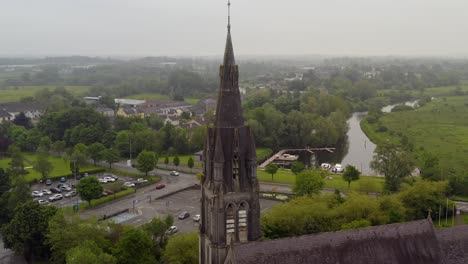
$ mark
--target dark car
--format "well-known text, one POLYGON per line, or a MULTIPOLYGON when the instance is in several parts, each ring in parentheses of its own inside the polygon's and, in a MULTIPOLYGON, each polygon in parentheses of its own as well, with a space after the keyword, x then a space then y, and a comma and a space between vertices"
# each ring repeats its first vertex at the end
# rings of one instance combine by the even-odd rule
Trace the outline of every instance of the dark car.
POLYGON ((181 212, 178 217, 179 220, 183 220, 189 217, 190 215, 189 213, 185 211, 186 212, 181 212))
POLYGON ((163 189, 165 186, 165 184, 161 183, 159 183, 155 185, 155 189, 163 189))
POLYGON ((58 194, 62 192, 60 189, 56 188, 50 188, 50 191, 53 193, 58 194))
POLYGON ((52 180, 48 179, 47 179, 45 183, 45 184, 49 186, 52 185, 52 180))

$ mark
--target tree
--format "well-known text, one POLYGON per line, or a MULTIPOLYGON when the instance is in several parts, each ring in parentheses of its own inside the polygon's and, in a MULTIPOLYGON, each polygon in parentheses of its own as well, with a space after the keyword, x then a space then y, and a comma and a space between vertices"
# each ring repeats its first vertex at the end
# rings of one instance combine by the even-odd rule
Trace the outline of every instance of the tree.
POLYGON ((143 150, 137 157, 137 166, 136 166, 139 171, 144 172, 146 176, 148 176, 148 172, 152 171, 155 167, 157 162, 156 152, 149 151, 143 150))
POLYGON ((111 168, 113 163, 117 162, 120 160, 119 153, 115 148, 110 148, 103 151, 103 159, 109 164, 109 168, 111 168))
POLYGON ((271 174, 272 178, 272 182, 273 180, 274 174, 276 174, 278 170, 278 166, 276 164, 272 163, 270 163, 270 164, 266 166, 265 171, 266 173, 271 174))
POLYGON ((441 174, 438 157, 430 153, 426 152, 425 151, 421 157, 420 168, 420 174, 422 178, 428 180, 437 181, 442 179, 441 174))
POLYGON ((105 147, 102 143, 96 142, 89 146, 87 150, 89 157, 93 160, 94 164, 95 165, 97 165, 95 164, 103 159, 105 147))
POLYGON ((173 162, 174 166, 178 167, 180 163, 180 160, 177 154, 176 154, 173 159, 173 162))
POLYGON ((64 152, 64 151, 66 147, 66 143, 63 141, 55 141, 51 146, 51 150, 57 153, 61 153, 64 152))
POLYGON ((297 175, 295 184, 293 188, 294 193, 300 196, 308 195, 317 194, 322 190, 324 185, 323 177, 324 171, 314 171, 308 170, 310 171, 303 171, 297 175))
POLYGON ((166 246, 169 238, 166 232, 169 227, 173 225, 174 220, 172 216, 168 215, 163 218, 155 217, 149 222, 143 225, 142 228, 145 231, 150 235, 153 241, 154 249, 154 254, 159 261, 161 257, 162 251, 166 246))
POLYGON ((48 206, 42 206, 32 200, 23 204, 18 205, 14 212, 14 216, 10 222, 2 227, 1 232, 5 247, 12 249, 19 254, 23 254, 30 264, 36 256, 37 257, 45 259, 49 256, 50 250, 45 238, 47 233, 48 223, 52 216, 56 213, 57 209, 56 207, 48 206))
POLYGON ((24 112, 20 112, 20 113, 16 115, 14 120, 13 121, 14 124, 16 125, 26 127, 24 128, 29 129, 33 126, 31 124, 31 120, 30 118, 26 116, 24 112))
POLYGON ((77 191, 81 199, 88 201, 89 205, 90 207, 91 205, 91 200, 96 198, 97 197, 102 193, 103 189, 103 188, 99 183, 97 178, 93 176, 89 177, 86 177, 80 180, 77 186, 77 191))
POLYGON ((164 160, 165 165, 166 163, 166 169, 169 163, 169 159, 167 155, 164 160))
POLYGON ((80 245, 73 248, 67 251, 66 258, 66 264, 80 264, 84 263, 91 264, 116 264, 117 262, 115 258, 111 255, 103 252, 103 250, 97 246, 96 242, 89 240, 84 240, 80 245))
POLYGON ((305 167, 303 163, 299 161, 295 161, 297 162, 292 163, 291 167, 291 171, 297 176, 298 173, 302 172, 305 168, 305 167))
POLYGON ((145 232, 140 229, 135 228, 131 228, 125 231, 115 246, 113 254, 117 260, 117 264, 152 264, 157 262, 153 254, 152 249, 153 244, 149 234, 145 232))
POLYGON ((394 192, 398 191, 400 186, 401 180, 403 178, 410 175, 414 167, 414 163, 408 154, 401 149, 395 146, 391 145, 383 145, 377 147, 373 159, 370 164, 372 169, 379 173, 384 175, 385 179, 385 188, 387 191, 394 192))
POLYGON ((361 172, 351 165, 347 165, 344 171, 343 175, 343 179, 347 182, 348 182, 348 190, 350 187, 350 185, 352 181, 354 181, 359 180, 359 179, 361 172))
POLYGON ((54 167, 52 163, 48 160, 48 156, 47 153, 41 152, 39 152, 36 159, 36 165, 35 163, 34 169, 40 173, 41 173, 42 177, 43 180, 47 179, 47 178, 51 172, 52 172, 54 167))
POLYGON ((11 159, 10 166, 8 171, 9 171, 10 176, 17 176, 23 174, 24 174, 24 158, 22 154, 20 149, 14 145, 10 145, 8 151, 10 155, 11 159))
POLYGON ((38 149, 42 150, 40 151, 48 152, 50 150, 52 142, 48 136, 43 136, 45 137, 42 137, 39 143, 39 145, 38 149))
POLYGON ((165 263, 183 264, 194 263, 198 263, 199 257, 199 252, 198 248, 199 242, 198 233, 188 233, 174 236, 170 239, 164 251, 163 255, 163 259, 165 263))
POLYGON ((192 168, 194 167, 194 161, 192 157, 189 157, 187 164, 187 165, 190 169, 192 172, 192 168))

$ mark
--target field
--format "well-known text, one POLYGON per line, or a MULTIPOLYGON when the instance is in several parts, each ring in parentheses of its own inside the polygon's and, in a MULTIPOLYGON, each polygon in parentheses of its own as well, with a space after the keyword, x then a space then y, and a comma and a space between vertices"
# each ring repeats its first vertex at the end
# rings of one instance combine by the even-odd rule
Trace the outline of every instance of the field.
MULTIPOLYGON (((49 156, 49 160, 53 165, 54 168, 49 177, 53 178, 67 175, 72 173, 69 167, 62 158, 54 156, 49 156)), ((31 169, 25 169, 29 172, 26 176, 26 181, 30 182, 32 181, 41 179, 41 174, 35 170, 30 168, 31 169)), ((88 165, 80 168, 80 172, 84 172, 102 168, 91 165, 88 165)), ((10 159, 4 159, 0 161, 0 167, 5 168, 9 167, 10 159)), ((33 163, 36 159, 35 155, 31 154, 24 154, 24 157, 33 163)), ((26 161, 25 161, 25 167, 33 166, 26 161)))
MULTIPOLYGON (((383 189, 384 179, 380 177, 362 176, 358 181, 352 182, 350 186, 350 190, 364 192, 382 193, 383 189)), ((333 178, 330 180, 325 180, 325 187, 330 188, 339 189, 344 191, 348 191, 348 183, 342 179, 342 175, 336 174, 329 174, 333 178)), ((295 175, 289 170, 279 169, 277 173, 273 176, 273 182, 280 183, 291 184, 295 184, 295 175)), ((259 181, 264 182, 272 182, 271 174, 266 173, 265 171, 258 169, 257 174, 259 181)))
POLYGON ((387 141, 400 143, 403 136, 408 137, 408 142, 414 145, 414 153, 424 150, 433 154, 439 157, 442 169, 447 171, 453 169, 457 171, 462 171, 468 167, 468 124, 468 96, 439 98, 434 100, 425 106, 416 110, 386 114, 380 120, 380 124, 368 124, 365 120, 361 124, 362 129, 374 143, 380 144, 387 141), (385 126, 388 130, 385 132, 376 132, 379 126, 385 126))
MULTIPOLYGON (((423 95, 428 95, 436 97, 453 95, 454 91, 459 87, 462 92, 468 93, 468 81, 462 81, 460 85, 450 86, 436 87, 428 88, 424 89, 423 95)), ((413 90, 411 91, 406 91, 412 96, 417 97, 421 95, 421 92, 418 90, 413 90)), ((378 94, 381 95, 385 95, 395 90, 384 89, 386 90, 378 90, 378 94)))
MULTIPOLYGON (((49 88, 51 90, 55 89, 55 86, 26 86, 22 87, 16 87, 0 88, 0 103, 13 102, 19 102, 22 97, 26 97, 33 96, 38 91, 45 88, 49 88)), ((77 96, 85 94, 90 88, 86 86, 64 86, 66 90, 77 96)))
MULTIPOLYGON (((169 96, 157 93, 141 93, 143 94, 137 94, 124 97, 127 99, 148 100, 154 100, 167 101, 171 100, 169 96)), ((185 98, 185 102, 186 102, 193 105, 198 103, 199 99, 193 98, 185 98)))

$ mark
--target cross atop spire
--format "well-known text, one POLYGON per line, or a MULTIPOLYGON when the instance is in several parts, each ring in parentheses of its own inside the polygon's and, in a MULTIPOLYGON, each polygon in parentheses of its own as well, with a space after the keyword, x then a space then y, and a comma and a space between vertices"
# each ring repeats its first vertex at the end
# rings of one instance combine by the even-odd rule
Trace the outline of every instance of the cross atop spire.
POLYGON ((230 0, 228 0, 228 5, 227 3, 228 7, 228 28, 229 30, 231 26, 230 23, 230 7, 231 5, 230 0))

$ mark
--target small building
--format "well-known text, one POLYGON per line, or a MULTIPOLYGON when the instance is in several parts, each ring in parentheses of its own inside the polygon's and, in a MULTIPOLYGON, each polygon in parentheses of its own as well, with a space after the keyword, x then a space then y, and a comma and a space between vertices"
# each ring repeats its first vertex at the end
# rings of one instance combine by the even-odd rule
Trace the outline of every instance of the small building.
POLYGON ((121 106, 125 106, 136 107, 145 103, 147 101, 143 100, 127 99, 114 99, 115 103, 121 106))
POLYGON ((109 117, 114 117, 115 115, 115 113, 113 109, 106 107, 97 107, 95 110, 100 113, 104 116, 109 117))
POLYGON ((128 117, 137 117, 144 118, 144 112, 140 109, 133 107, 128 107, 126 108, 119 108, 119 110, 117 112, 117 116, 128 117))
POLYGON ((40 118, 42 116, 43 112, 43 108, 39 105, 33 103, 11 102, 9 103, 4 103, 0 104, 0 109, 1 109, 7 112, 12 116, 11 120, 14 120, 15 116, 22 112, 26 115, 25 116, 31 119, 36 120, 40 118))
POLYGON ((11 114, 10 114, 6 111, 2 109, 0 109, 0 123, 4 121, 11 121, 13 118, 11 114))
POLYGON ((273 161, 273 163, 279 166, 280 167, 290 167, 292 164, 293 163, 297 161, 299 157, 298 155, 293 155, 285 153, 281 155, 277 155, 273 161))

